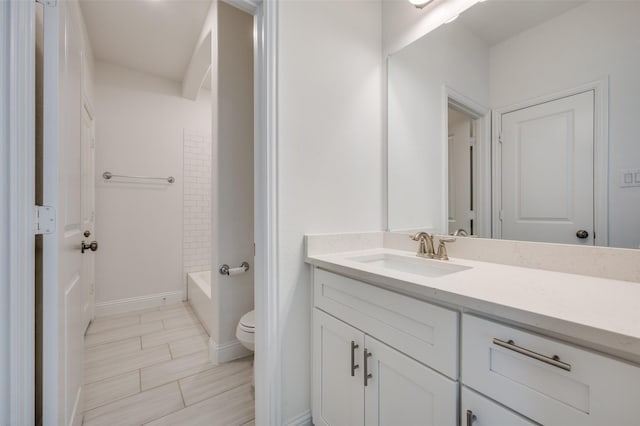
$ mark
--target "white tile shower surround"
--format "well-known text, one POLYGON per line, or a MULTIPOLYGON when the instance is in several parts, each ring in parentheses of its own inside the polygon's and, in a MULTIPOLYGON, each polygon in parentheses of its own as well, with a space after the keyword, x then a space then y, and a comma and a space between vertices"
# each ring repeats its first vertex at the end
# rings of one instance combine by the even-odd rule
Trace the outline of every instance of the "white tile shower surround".
POLYGON ((188 305, 180 303, 163 307, 98 318, 91 323, 85 339, 85 400, 84 425, 189 425, 254 425, 254 401, 251 383, 252 359, 246 358, 216 366, 208 361, 208 336, 188 305))
POLYGON ((189 272, 207 271, 211 269, 211 237, 210 233, 211 219, 211 137, 185 129, 183 137, 184 148, 183 159, 184 198, 183 203, 184 207, 183 260, 184 280, 189 272))

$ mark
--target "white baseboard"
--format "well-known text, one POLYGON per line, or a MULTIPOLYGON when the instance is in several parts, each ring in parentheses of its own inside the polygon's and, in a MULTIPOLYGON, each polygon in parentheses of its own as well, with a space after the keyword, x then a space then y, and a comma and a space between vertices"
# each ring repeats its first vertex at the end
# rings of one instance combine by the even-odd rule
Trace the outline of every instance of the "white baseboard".
POLYGON ((173 292, 168 292, 149 295, 125 299, 121 299, 112 301, 96 303, 95 312, 96 317, 119 314, 142 309, 152 308, 177 303, 184 300, 184 295, 182 291, 177 291, 173 292))
POLYGON ((227 362, 247 356, 251 355, 253 352, 243 346, 237 339, 227 343, 218 345, 211 337, 209 340, 209 357, 212 362, 217 365, 218 364, 227 362))
POLYGON ((301 414, 285 423, 286 425, 287 426, 312 426, 312 421, 311 412, 312 411, 308 410, 307 411, 301 414))

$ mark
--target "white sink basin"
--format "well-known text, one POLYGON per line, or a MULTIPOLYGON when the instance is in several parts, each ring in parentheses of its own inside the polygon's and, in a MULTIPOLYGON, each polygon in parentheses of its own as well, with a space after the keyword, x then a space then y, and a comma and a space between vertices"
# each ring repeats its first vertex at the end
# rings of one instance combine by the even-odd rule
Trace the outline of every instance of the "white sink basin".
POLYGON ((369 265, 398 271, 420 275, 427 277, 439 277, 471 269, 471 267, 449 263, 445 261, 405 256, 388 253, 379 253, 375 254, 347 258, 347 260, 358 262, 369 265))

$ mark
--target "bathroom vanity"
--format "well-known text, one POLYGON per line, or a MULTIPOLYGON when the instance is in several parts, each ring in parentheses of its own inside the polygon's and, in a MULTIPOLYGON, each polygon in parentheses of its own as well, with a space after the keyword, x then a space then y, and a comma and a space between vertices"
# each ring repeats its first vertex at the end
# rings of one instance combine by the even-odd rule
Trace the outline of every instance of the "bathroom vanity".
MULTIPOLYGON (((640 424, 634 410, 640 398, 640 283, 604 278, 609 272, 601 270, 598 277, 531 268, 456 257, 452 249, 449 262, 415 257, 418 244, 410 241, 407 235, 384 233, 308 236, 306 261, 312 265, 313 285, 312 414, 315 425, 401 424, 406 425, 569 425, 640 424)), ((617 250, 626 261, 632 261, 637 252, 617 250)), ((466 246, 470 239, 459 238, 455 245, 466 246)))

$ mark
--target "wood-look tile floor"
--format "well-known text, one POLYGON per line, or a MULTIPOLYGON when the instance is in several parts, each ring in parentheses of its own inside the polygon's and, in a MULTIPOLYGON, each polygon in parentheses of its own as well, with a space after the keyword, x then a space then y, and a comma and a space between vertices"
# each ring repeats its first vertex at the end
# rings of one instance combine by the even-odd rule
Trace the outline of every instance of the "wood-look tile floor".
POLYGON ((180 304, 94 319, 85 336, 84 387, 84 415, 83 424, 88 426, 195 425, 254 425, 254 401, 251 383, 252 371, 252 358, 246 358, 216 366, 208 361, 208 335, 187 303, 180 304))

